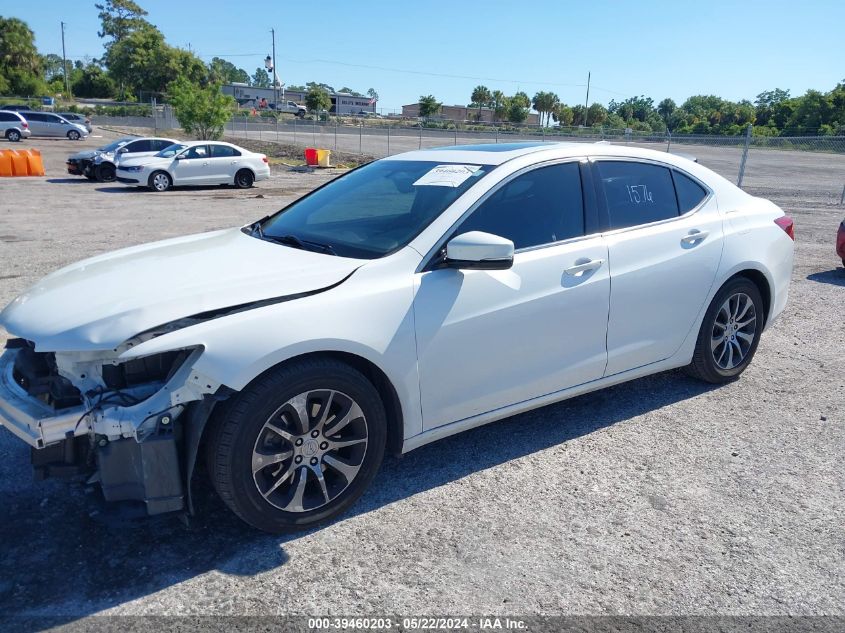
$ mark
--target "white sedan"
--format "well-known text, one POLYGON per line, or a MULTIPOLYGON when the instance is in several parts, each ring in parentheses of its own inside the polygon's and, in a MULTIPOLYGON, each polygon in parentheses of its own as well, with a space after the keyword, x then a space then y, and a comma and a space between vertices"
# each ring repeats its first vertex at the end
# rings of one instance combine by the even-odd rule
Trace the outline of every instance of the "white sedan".
POLYGON ((376 474, 385 450, 398 454, 470 428, 597 389, 677 367, 713 384, 735 380, 749 365, 762 335, 785 308, 793 258, 794 223, 774 203, 749 195, 701 165, 672 154, 604 144, 496 144, 416 151, 380 160, 346 174, 270 216, 246 226, 158 242, 101 255, 51 274, 0 312, 0 324, 16 337, 0 360, 0 421, 34 448, 32 462, 45 475, 58 466, 96 467, 106 499, 143 501, 149 513, 189 510, 193 467, 199 458, 224 502, 247 523, 269 532, 303 528, 339 515, 359 497, 376 474))
POLYGON ((154 191, 163 192, 174 186, 234 185, 240 188, 250 188, 254 182, 269 178, 270 172, 268 159, 265 154, 256 153, 228 143, 208 141, 195 141, 175 144, 165 148, 153 156, 124 159, 120 160, 116 172, 118 181, 125 184, 148 187, 154 191))

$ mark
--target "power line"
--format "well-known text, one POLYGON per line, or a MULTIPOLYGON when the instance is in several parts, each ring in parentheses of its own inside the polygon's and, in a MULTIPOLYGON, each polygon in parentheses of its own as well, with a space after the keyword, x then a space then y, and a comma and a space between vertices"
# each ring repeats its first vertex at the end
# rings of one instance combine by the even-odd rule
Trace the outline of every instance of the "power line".
MULTIPOLYGON (((341 61, 315 58, 311 59, 279 58, 290 63, 305 64, 317 63, 364 69, 385 71, 434 77, 505 83, 517 85, 524 84, 529 84, 560 87, 571 87, 584 88, 587 84, 577 83, 565 83, 541 81, 520 79, 521 80, 512 79, 451 74, 397 68, 374 65, 356 64, 341 61)), ((204 58, 221 57, 239 57, 262 56, 260 53, 241 53, 237 54, 202 54, 197 56, 204 58)), ((628 94, 592 85, 592 89, 623 96, 628 94)))

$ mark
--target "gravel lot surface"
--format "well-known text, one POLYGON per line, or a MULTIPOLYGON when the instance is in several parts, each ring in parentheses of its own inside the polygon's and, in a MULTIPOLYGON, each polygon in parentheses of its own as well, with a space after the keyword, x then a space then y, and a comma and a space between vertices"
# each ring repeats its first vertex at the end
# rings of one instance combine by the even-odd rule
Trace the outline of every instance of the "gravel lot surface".
MULTIPOLYGON (((749 183, 796 217, 798 241, 790 302, 785 315, 764 335, 755 360, 739 381, 716 389, 672 371, 573 399, 435 443, 397 459, 388 457, 374 485, 350 513, 326 528, 289 537, 264 536, 240 524, 211 498, 201 519, 189 531, 171 517, 122 522, 98 513, 97 493, 63 481, 32 482, 27 448, 4 429, 0 436, 0 614, 65 615, 76 619, 95 614, 535 614, 844 614, 845 605, 845 272, 833 251, 836 228, 845 213, 831 198, 832 186, 815 184, 812 170, 831 170, 829 158, 805 156, 749 183)), ((0 306, 48 272, 75 260, 131 244, 245 223, 274 210, 335 175, 330 171, 310 173, 275 171, 271 179, 248 191, 217 187, 157 194, 90 182, 63 173, 67 154, 104 142, 95 138, 82 142, 32 140, 44 153, 48 177, 0 180, 0 306)), ((712 166, 731 178, 732 158, 712 166)))

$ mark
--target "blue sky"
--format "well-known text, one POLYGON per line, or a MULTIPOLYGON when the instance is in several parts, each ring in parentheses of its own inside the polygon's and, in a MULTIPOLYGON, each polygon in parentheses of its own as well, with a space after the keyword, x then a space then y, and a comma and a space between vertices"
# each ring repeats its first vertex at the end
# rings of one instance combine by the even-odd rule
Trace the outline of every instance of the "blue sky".
MULTIPOLYGON (((643 94, 658 100, 668 96, 680 103, 691 94, 715 94, 733 100, 755 97, 760 91, 780 87, 798 96, 810 88, 826 91, 845 78, 845 2, 828 0, 805 1, 731 2, 713 0, 692 2, 640 0, 626 3, 597 0, 574 2, 538 0, 520 3, 377 0, 308 2, 280 0, 247 3, 213 0, 137 0, 171 45, 191 49, 207 61, 217 54, 253 73, 271 49, 270 27, 276 28, 276 53, 280 79, 291 85, 313 80, 364 91, 373 86, 380 94, 379 108, 396 109, 429 93, 448 104, 468 104, 473 86, 481 83, 510 95, 520 88, 532 96, 537 90, 553 90, 566 104, 584 103, 587 72, 592 72, 591 103, 643 94)), ((42 0, 35 5, 8 1, 0 14, 23 18, 35 32, 39 51, 61 53, 60 21, 65 21, 68 57, 101 56, 103 43, 96 35, 99 23, 93 1, 42 0)))

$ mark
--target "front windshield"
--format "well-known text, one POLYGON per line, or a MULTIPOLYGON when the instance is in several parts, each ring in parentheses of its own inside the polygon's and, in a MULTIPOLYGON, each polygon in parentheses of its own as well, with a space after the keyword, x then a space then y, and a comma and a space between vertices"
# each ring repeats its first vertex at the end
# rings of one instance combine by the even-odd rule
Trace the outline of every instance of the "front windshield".
POLYGON ((172 157, 187 147, 187 145, 177 143, 166 147, 154 156, 159 157, 166 157, 164 158, 172 157))
POLYGON ((129 142, 132 138, 122 138, 124 139, 119 139, 107 145, 98 148, 98 151, 103 152, 113 152, 123 145, 129 142))
POLYGON ((290 205, 266 221, 259 232, 267 239, 283 239, 293 237, 306 244, 316 244, 340 256, 371 259, 381 257, 406 245, 462 194, 493 167, 464 164, 445 164, 427 161, 380 160, 348 173, 290 205))

